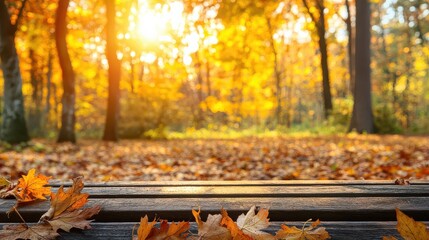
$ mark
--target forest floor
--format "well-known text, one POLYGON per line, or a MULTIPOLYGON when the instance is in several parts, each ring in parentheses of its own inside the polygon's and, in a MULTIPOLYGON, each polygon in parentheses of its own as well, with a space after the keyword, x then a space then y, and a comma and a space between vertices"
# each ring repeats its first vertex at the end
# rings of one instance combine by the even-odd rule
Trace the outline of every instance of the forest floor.
POLYGON ((84 176, 86 182, 99 182, 121 180, 241 180, 290 179, 392 179, 400 178, 409 179, 429 179, 429 137, 390 136, 374 135, 343 135, 341 136, 304 137, 278 137, 200 140, 123 140, 117 143, 109 143, 92 140, 80 140, 77 146, 70 144, 57 144, 43 140, 33 140, 32 145, 26 148, 3 149, 0 154, 0 175, 15 180, 32 168, 45 175, 50 176, 57 180, 69 180, 76 176, 84 176))

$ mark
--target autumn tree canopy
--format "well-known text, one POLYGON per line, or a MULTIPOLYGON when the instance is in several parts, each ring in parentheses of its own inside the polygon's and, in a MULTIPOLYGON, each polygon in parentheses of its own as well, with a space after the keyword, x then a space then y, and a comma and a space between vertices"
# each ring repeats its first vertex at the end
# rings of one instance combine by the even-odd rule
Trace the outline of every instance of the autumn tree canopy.
MULTIPOLYGON (((71 0, 67 9, 57 14, 58 1, 29 1, 7 0, 1 4, 10 17, 8 25, 17 27, 14 36, 22 79, 23 107, 17 109, 30 122, 26 124, 32 137, 57 137, 64 117, 64 110, 75 104, 75 131, 78 136, 101 138, 103 131, 106 139, 126 138, 147 137, 164 137, 175 132, 190 133, 204 129, 219 131, 251 129, 255 131, 309 129, 331 126, 336 131, 345 132, 350 125, 354 101, 354 88, 360 89, 362 81, 359 77, 354 82, 355 70, 365 63, 356 59, 362 52, 355 53, 361 33, 355 29, 361 24, 354 1, 325 0, 311 1, 224 1, 202 0, 148 1, 144 0, 115 2, 114 8, 109 7, 110 1, 71 0), (66 44, 72 70, 60 71, 65 66, 59 50, 66 44), (58 26, 60 20, 66 22, 66 42, 58 44, 58 26), (119 127, 107 138, 108 129, 115 129, 116 120, 119 127), (24 1, 26 7, 20 11, 24 1)), ((429 73, 429 5, 423 1, 369 1, 370 53, 370 101, 365 104, 372 104, 375 129, 380 132, 395 133, 423 133, 428 131, 429 73)), ((9 75, 8 68, 3 68, 2 75, 5 80, 1 86, 5 91, 0 105, 5 109, 10 109, 10 95, 13 91, 19 100, 19 90, 11 90, 6 82, 9 75)), ((3 125, 8 123, 9 110, 4 110, 2 117, 3 125)), ((357 119, 367 120, 369 115, 356 114, 357 119)), ((2 29, 2 39, 11 32, 2 29)), ((2 60, 2 64, 9 64, 10 57, 2 60)))

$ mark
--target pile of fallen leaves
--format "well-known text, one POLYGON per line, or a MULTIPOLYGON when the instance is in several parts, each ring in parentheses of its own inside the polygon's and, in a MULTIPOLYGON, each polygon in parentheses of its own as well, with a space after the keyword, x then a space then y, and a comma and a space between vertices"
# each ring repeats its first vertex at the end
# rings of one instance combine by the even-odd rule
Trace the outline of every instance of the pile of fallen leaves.
POLYGON ((124 140, 117 143, 109 143, 92 140, 80 140, 78 145, 66 144, 58 144, 41 140, 35 140, 30 147, 24 148, 17 146, 0 151, 0 174, 14 179, 19 177, 31 168, 65 181, 81 175, 85 176, 87 181, 95 182, 114 181, 169 181, 192 180, 286 180, 299 179, 322 180, 353 180, 357 179, 378 180, 393 180, 398 178, 411 179, 429 179, 429 137, 366 135, 343 135, 345 136, 247 138, 226 140, 218 139, 192 140, 160 140, 156 141, 140 140, 124 140))
POLYGON ((23 223, 15 225, 7 225, 3 226, 3 230, 0 230, 0 238, 4 240, 27 239, 54 239, 59 236, 58 231, 59 229, 69 232, 72 228, 85 229, 89 229, 90 218, 99 212, 101 208, 99 205, 83 209, 82 208, 87 202, 88 194, 80 192, 84 186, 81 178, 77 178, 73 180, 73 185, 65 192, 62 185, 56 193, 52 193, 51 188, 46 186, 50 178, 40 174, 36 175, 34 168, 28 172, 28 175, 23 175, 16 185, 1 176, 0 181, 0 196, 3 198, 11 196, 15 197, 17 201, 8 214, 15 212, 21 219, 23 223), (47 212, 43 214, 37 224, 28 225, 19 213, 18 208, 38 201, 47 200, 46 196, 50 196, 50 207, 47 212))
MULTIPOLYGON (((56 239, 59 235, 58 231, 62 230, 68 232, 73 228, 85 230, 91 228, 89 219, 100 212, 101 208, 99 205, 82 209, 88 200, 89 194, 81 192, 84 186, 82 178, 75 178, 71 187, 65 191, 62 185, 55 194, 51 192, 51 187, 47 186, 50 178, 41 174, 36 175, 35 169, 31 169, 27 175, 23 175, 16 184, 0 176, 0 198, 14 197, 17 201, 8 214, 15 213, 22 219, 22 224, 4 225, 0 233, 0 238, 4 240, 26 239, 35 240, 47 240, 56 239), (30 204, 46 200, 49 195, 50 207, 40 218, 39 223, 27 224, 17 209, 30 204)), ((198 233, 194 234, 190 232, 190 223, 185 221, 176 223, 165 220, 154 220, 150 223, 147 216, 141 218, 137 231, 133 230, 133 240, 179 240, 183 239, 198 240, 323 240, 332 238, 324 227, 318 227, 320 220, 316 221, 307 226, 311 219, 306 222, 301 229, 282 224, 280 229, 273 235, 264 231, 270 224, 268 217, 270 211, 264 208, 257 210, 254 205, 246 214, 241 214, 235 221, 230 217, 225 209, 221 209, 221 213, 214 215, 209 214, 205 223, 200 216, 201 211, 192 210, 198 229, 198 233)), ((405 240, 429 240, 429 232, 423 223, 415 221, 396 208, 398 224, 396 229, 405 240)), ((385 236, 382 240, 393 240, 397 238, 390 236, 385 236)))
POLYGON ((280 230, 274 236, 262 230, 269 227, 268 209, 260 209, 256 215, 254 205, 247 213, 239 216, 235 222, 229 217, 226 210, 222 209, 220 214, 213 215, 209 214, 205 223, 200 219, 200 211, 191 210, 198 226, 198 235, 189 235, 189 230, 190 226, 189 222, 169 223, 165 220, 161 220, 159 228, 155 228, 156 220, 149 222, 147 216, 141 219, 140 225, 137 231, 137 235, 133 235, 134 240, 176 239, 207 240, 273 240, 282 239, 323 240, 331 238, 328 233, 323 227, 316 227, 320 224, 319 220, 313 223, 308 227, 304 225, 302 229, 282 225, 280 230))

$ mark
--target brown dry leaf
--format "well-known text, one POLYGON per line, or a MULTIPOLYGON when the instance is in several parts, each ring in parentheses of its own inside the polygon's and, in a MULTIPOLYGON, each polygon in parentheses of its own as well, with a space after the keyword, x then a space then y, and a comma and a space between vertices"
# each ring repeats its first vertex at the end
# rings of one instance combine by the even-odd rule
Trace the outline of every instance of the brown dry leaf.
POLYGON ((55 232, 59 229, 69 232, 71 228, 77 228, 82 230, 91 228, 90 223, 94 220, 86 220, 88 219, 97 214, 98 214, 101 209, 102 208, 97 205, 93 207, 80 210, 75 210, 71 212, 65 212, 56 217, 55 216, 52 220, 48 220, 48 222, 52 227, 55 232))
POLYGON ((48 240, 55 239, 60 235, 52 230, 51 226, 47 224, 39 224, 29 227, 23 223, 18 225, 7 225, 3 226, 3 230, 0 230, 0 239, 5 240, 25 239, 36 240, 48 240))
POLYGON ((305 223, 303 228, 299 229, 294 226, 293 227, 289 227, 283 224, 282 224, 281 228, 283 228, 277 232, 276 237, 277 239, 286 240, 323 240, 328 239, 330 238, 329 234, 325 229, 324 227, 315 228, 320 224, 320 221, 318 220, 313 223, 309 227, 305 227, 306 223, 312 219, 310 219, 305 223))
POLYGON ((71 212, 80 208, 84 206, 88 200, 87 199, 89 194, 84 193, 80 193, 84 186, 82 178, 73 178, 73 184, 65 193, 62 185, 58 190, 57 194, 51 193, 51 206, 49 210, 40 218, 40 221, 46 220, 50 220, 58 216, 64 212, 71 212))
POLYGON ((50 187, 45 187, 48 183, 48 182, 51 177, 48 177, 41 174, 35 175, 36 169, 31 169, 28 173, 28 175, 22 175, 22 178, 19 179, 18 184, 15 188, 14 194, 17 199, 19 203, 26 203, 31 202, 37 200, 46 200, 46 196, 49 196, 51 193, 50 187))
POLYGON ((232 239, 232 237, 228 229, 220 225, 222 219, 222 215, 218 214, 214 215, 209 214, 206 222, 202 222, 200 215, 200 209, 198 212, 193 209, 192 212, 198 225, 198 240, 227 240, 232 239))
POLYGON ((397 221, 398 221, 397 225, 397 229, 401 236, 406 240, 429 240, 429 232, 426 227, 424 223, 418 222, 417 222, 413 219, 409 217, 397 208, 396 211, 397 221))
POLYGON ((394 185, 410 185, 410 181, 408 180, 406 180, 402 178, 397 178, 399 179, 396 179, 394 183, 396 184, 394 185))
POLYGON ((252 240, 253 238, 245 234, 238 226, 228 215, 227 211, 226 210, 222 208, 221 211, 222 218, 221 223, 221 225, 226 227, 230 232, 233 239, 234 240, 252 240))
POLYGON ((52 193, 51 196, 51 207, 46 213, 42 215, 39 222, 48 222, 56 232, 59 229, 69 232, 71 228, 89 229, 91 220, 87 220, 100 211, 101 207, 97 205, 86 209, 80 210, 85 204, 89 195, 85 193, 80 193, 84 185, 81 178, 73 178, 73 184, 65 193, 62 185, 56 194, 52 193))
POLYGON ((156 221, 155 220, 150 223, 148 222, 148 218, 146 214, 145 217, 141 219, 139 227, 137 231, 137 236, 133 236, 133 239, 136 240, 146 240, 149 235, 152 231, 153 228, 156 223, 156 221))
POLYGON ((182 240, 186 239, 187 235, 187 231, 189 230, 190 226, 189 222, 181 222, 168 224, 167 220, 163 220, 162 219, 159 230, 158 228, 154 228, 149 237, 148 240, 182 240))

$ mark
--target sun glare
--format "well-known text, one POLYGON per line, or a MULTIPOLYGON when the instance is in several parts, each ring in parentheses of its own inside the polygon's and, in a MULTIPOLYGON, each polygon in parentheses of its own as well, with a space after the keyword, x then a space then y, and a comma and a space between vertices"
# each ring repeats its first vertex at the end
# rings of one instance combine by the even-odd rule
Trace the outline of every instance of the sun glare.
POLYGON ((183 31, 183 26, 185 22, 183 14, 184 7, 182 3, 178 2, 173 2, 164 5, 160 4, 157 4, 153 7, 148 6, 147 1, 143 0, 139 0, 137 8, 133 7, 131 16, 130 14, 130 19, 129 32, 133 33, 140 39, 146 41, 151 41, 156 42, 168 38, 172 31, 178 33, 183 31))
POLYGON ((201 47, 200 44, 205 44, 210 45, 217 42, 216 36, 201 36, 200 31, 191 24, 199 18, 199 12, 195 11, 190 14, 185 12, 183 3, 179 1, 172 1, 165 4, 148 5, 147 0, 139 0, 137 4, 131 8, 128 18, 128 26, 127 33, 118 33, 118 39, 132 39, 136 41, 150 51, 140 56, 140 60, 149 63, 153 63, 156 58, 155 52, 150 52, 156 49, 148 49, 147 48, 155 48, 166 43, 170 46, 176 46, 175 51, 171 51, 173 58, 177 57, 180 50, 183 63, 188 66, 192 64, 192 55, 201 47), (200 39, 204 39, 203 43, 200 39), (178 37, 181 40, 177 41, 178 37))

